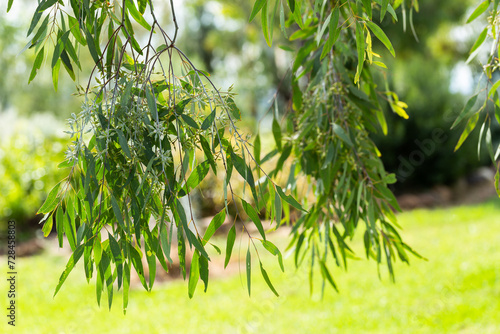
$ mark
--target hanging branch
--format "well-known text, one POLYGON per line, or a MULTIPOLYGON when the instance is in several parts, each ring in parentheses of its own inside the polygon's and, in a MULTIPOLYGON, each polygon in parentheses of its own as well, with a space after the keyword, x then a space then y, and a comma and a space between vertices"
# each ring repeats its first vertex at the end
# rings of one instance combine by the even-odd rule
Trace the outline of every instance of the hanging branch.
MULTIPOLYGON (((243 177, 257 207, 267 201, 263 191, 257 192, 250 162, 256 163, 236 125, 241 116, 232 102, 232 94, 220 92, 205 72, 199 70, 175 44, 179 30, 173 1, 169 1, 174 31, 172 38, 160 25, 151 1, 123 0, 119 3, 69 1, 73 14, 62 3, 48 0, 40 3, 33 19, 32 29, 39 27, 31 42, 43 59, 49 41, 55 40, 53 64, 61 60, 70 74, 78 61, 75 50, 86 47, 95 62, 84 94, 85 102, 80 113, 72 116, 70 135, 75 139, 62 166, 70 167, 68 177, 54 188, 39 212, 45 213, 43 230, 48 235, 55 220, 60 241, 65 234, 74 252, 56 288, 56 294, 75 264, 83 254, 86 279, 96 278, 96 293, 99 304, 103 290, 107 291, 108 303, 111 307, 115 279, 118 289, 124 288, 123 309, 127 309, 131 267, 135 269, 145 289, 151 290, 154 284, 157 260, 167 272, 174 235, 177 235, 177 248, 182 273, 186 279, 186 246, 193 247, 192 269, 189 278, 188 291, 191 298, 200 277, 207 288, 209 255, 205 246, 227 217, 229 204, 233 206, 240 217, 238 200, 259 231, 259 238, 252 236, 243 222, 243 229, 258 257, 257 239, 269 246, 258 212, 235 192, 231 179, 233 168, 243 177), (215 174, 221 170, 226 174, 224 197, 225 208, 215 216, 204 235, 194 223, 191 194, 211 170, 215 174), (44 11, 59 12, 62 22, 53 24, 48 36, 44 35, 49 19, 37 24, 44 11), (146 45, 139 44, 131 19, 148 33, 146 45), (144 252, 150 277, 147 282, 142 262, 144 252), (201 151, 206 158, 199 162, 195 151, 201 151), (148 6, 152 23, 143 16, 148 6), (181 200, 187 198, 187 212, 181 200), (229 135, 225 134, 225 127, 230 127, 229 135)), ((230 259, 236 233, 234 221, 227 238, 226 265, 230 259)), ((269 205, 275 209, 274 195, 269 205)))

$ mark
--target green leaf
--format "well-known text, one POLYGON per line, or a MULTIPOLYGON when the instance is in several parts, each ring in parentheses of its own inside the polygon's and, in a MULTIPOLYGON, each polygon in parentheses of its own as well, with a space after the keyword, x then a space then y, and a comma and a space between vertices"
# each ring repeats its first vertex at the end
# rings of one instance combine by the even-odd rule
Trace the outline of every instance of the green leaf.
POLYGON ((239 109, 236 105, 233 99, 229 97, 226 104, 232 117, 237 120, 241 120, 241 113, 239 109))
POLYGON ((128 296, 130 284, 130 268, 129 264, 125 261, 124 267, 124 271, 123 290, 123 311, 125 315, 128 304, 128 296))
POLYGON ((137 23, 138 23, 142 26, 147 30, 150 31, 151 27, 148 23, 144 18, 142 14, 138 11, 134 4, 132 0, 126 0, 126 7, 131 15, 137 23))
POLYGON ((470 98, 469 99, 461 112, 454 122, 451 127, 451 129, 455 128, 464 118, 466 118, 470 117, 473 112, 474 114, 474 110, 472 110, 472 109, 476 102, 478 97, 478 93, 470 98))
POLYGON ((288 39, 288 35, 286 29, 285 19, 283 3, 280 0, 280 27, 283 34, 286 39, 288 39))
POLYGON ((109 244, 112 256, 113 256, 113 260, 116 264, 120 264, 123 263, 122 251, 118 243, 114 237, 108 231, 108 236, 109 244))
POLYGON ((338 292, 338 289, 329 271, 324 262, 325 261, 319 261, 321 268, 322 273, 323 275, 336 291, 338 292))
POLYGON ((330 21, 332 17, 333 12, 330 12, 330 13, 321 26, 319 24, 318 27, 318 32, 316 35, 315 39, 317 43, 318 47, 319 46, 322 39, 324 33, 329 25, 330 21))
POLYGON ((278 248, 271 242, 267 240, 261 240, 261 242, 267 251, 268 250, 272 255, 277 256, 278 256, 278 261, 281 269, 284 273, 284 267, 282 255, 278 248))
POLYGON ((62 181, 61 181, 55 185, 50 191, 47 197, 47 198, 41 207, 38 211, 37 214, 42 213, 48 213, 54 210, 56 207, 58 203, 58 197, 59 189, 62 183, 62 181))
POLYGON ((63 50, 64 50, 64 46, 68 38, 70 31, 66 31, 61 37, 58 41, 55 48, 53 52, 53 55, 51 65, 52 69, 55 66, 60 57, 63 50))
POLYGON ((169 236, 166 224, 162 223, 160 227, 160 240, 164 255, 168 260, 171 264, 173 262, 170 256, 171 244, 171 235, 169 236))
POLYGON ((130 244, 129 248, 130 250, 130 254, 132 263, 143 286, 146 290, 149 290, 147 285, 145 279, 144 271, 141 258, 142 258, 142 255, 139 249, 138 249, 131 244, 130 244))
POLYGON ((356 42, 358 59, 358 63, 354 81, 354 84, 358 84, 360 76, 362 71, 364 62, 365 44, 365 38, 362 25, 357 20, 356 23, 356 42))
POLYGON ((260 135, 258 132, 254 142, 254 157, 258 164, 260 164, 261 148, 261 144, 260 135))
POLYGON ((57 1, 58 0, 45 0, 47 1, 43 1, 40 3, 41 5, 38 10, 39 11, 44 11, 49 8, 53 6, 57 1))
MULTIPOLYGON (((485 40, 487 36, 488 28, 486 27, 481 33, 475 42, 470 51, 469 53, 472 57, 472 53, 478 49, 483 43, 485 40)), ((468 60, 469 62, 469 59, 468 60)))
POLYGON ((382 22, 387 11, 387 9, 389 4, 389 0, 382 0, 382 2, 380 14, 380 21, 382 22))
POLYGON ((281 224, 282 216, 282 205, 280 197, 281 196, 277 193, 275 193, 275 197, 274 201, 275 207, 275 217, 278 228, 281 224))
POLYGON ((372 1, 370 0, 362 0, 363 6, 364 7, 367 14, 370 20, 372 19, 372 1))
POLYGON ((179 197, 181 197, 188 193, 191 190, 198 186, 201 182, 206 176, 207 175, 210 168, 209 160, 205 160, 196 167, 190 175, 182 189, 183 190, 179 192, 179 197))
POLYGON ((366 21, 366 23, 369 28, 379 40, 383 43, 393 56, 394 58, 395 56, 395 52, 391 42, 382 29, 374 23, 370 21, 366 21))
POLYGON ((127 231, 126 230, 121 209, 120 208, 117 201, 113 195, 111 194, 110 198, 112 207, 115 217, 117 220, 120 227, 123 231, 127 231))
POLYGON ((353 144, 347 133, 346 133, 344 129, 337 124, 336 123, 332 123, 332 129, 337 136, 345 143, 350 147, 353 147, 353 144))
POLYGON ((288 4, 290 9, 293 14, 295 10, 295 0, 288 0, 288 4))
POLYGON ((183 228, 181 224, 178 228, 177 236, 178 240, 178 250, 179 264, 184 280, 186 277, 186 262, 185 258, 186 252, 186 248, 185 244, 183 228))
POLYGON ((102 69, 102 65, 100 61, 100 51, 99 53, 97 46, 96 48, 96 43, 92 35, 86 30, 84 30, 87 42, 87 46, 90 53, 93 59, 95 64, 100 68, 98 69, 102 69))
POLYGON ((79 246, 78 246, 70 257, 67 264, 65 269, 61 275, 58 283, 55 290, 54 295, 54 296, 57 294, 61 287, 64 282, 80 258, 83 253, 84 248, 84 244, 83 244, 79 246))
POLYGON ((145 171, 143 173, 141 182, 135 193, 136 195, 137 196, 138 196, 143 186, 143 185, 147 180, 148 175, 151 169, 153 164, 156 159, 156 157, 154 154, 149 161, 145 171))
POLYGON ((9 0, 8 3, 7 10, 7 14, 9 12, 12 6, 13 2, 13 0, 9 0))
POLYGON ((220 212, 213 217, 210 223, 205 232, 203 239, 203 245, 205 245, 224 222, 226 217, 226 211, 224 207, 220 212))
POLYGON ((214 108, 214 110, 206 117, 201 126, 201 130, 207 130, 214 122, 216 115, 216 108, 214 108))
POLYGON ((29 78, 28 83, 29 83, 36 77, 37 73, 37 72, 40 68, 44 58, 44 47, 42 47, 40 51, 38 53, 35 59, 29 78))
POLYGON ((246 270, 247 286, 249 297, 251 294, 251 258, 250 247, 247 248, 246 261, 246 270))
POLYGON ((263 8, 264 5, 266 5, 268 0, 256 0, 253 7, 251 14, 249 18, 249 22, 251 22, 262 8, 263 8))
POLYGON ((68 15, 67 17, 69 22, 69 27, 72 34, 75 38, 76 41, 82 45, 86 47, 87 43, 81 32, 80 28, 79 23, 74 17, 68 15))
POLYGON ((200 278, 204 283, 204 292, 206 292, 208 287, 209 273, 209 269, 208 260, 204 257, 200 257, 199 260, 199 266, 200 278))
POLYGON ((199 126, 194 119, 193 119, 189 116, 185 114, 181 114, 181 116, 185 123, 189 125, 190 126, 195 129, 199 129, 199 126))
POLYGON ((27 34, 28 37, 33 31, 37 25, 42 15, 43 11, 40 10, 40 9, 43 4, 43 2, 40 2, 39 5, 35 11, 35 12, 33 16, 27 34))
POLYGON ((224 268, 226 268, 229 262, 234 244, 236 236, 235 224, 233 224, 233 225, 229 231, 228 234, 227 238, 226 251, 224 268))
POLYGON ((148 0, 138 0, 139 10, 140 13, 143 14, 144 14, 148 3, 148 0))
MULTIPOLYGON (((208 161, 215 175, 217 175, 217 166, 215 162, 214 157, 210 149, 210 147, 207 141, 204 136, 200 135, 199 137, 201 146, 208 161)), ((214 140, 218 140, 217 138, 214 140)))
POLYGON ((67 211, 65 219, 63 221, 65 234, 71 249, 74 251, 76 248, 77 240, 78 242, 74 223, 74 218, 68 213, 71 211, 67 211))
POLYGON ((291 205, 295 208, 301 211, 306 212, 308 211, 304 209, 303 208, 291 195, 285 195, 285 194, 282 189, 282 188, 276 185, 276 190, 280 197, 285 201, 291 205))
POLYGON ((456 151, 460 148, 463 143, 474 129, 476 125, 479 118, 479 113, 476 113, 475 115, 470 118, 465 128, 460 137, 456 146, 455 147, 454 151, 456 151))
POLYGON ((200 254, 208 260, 210 260, 208 253, 207 253, 202 244, 198 238, 198 237, 194 235, 194 234, 190 229, 186 229, 186 235, 189 241, 195 248, 197 250, 201 253, 200 254))
POLYGON ((323 59, 331 50, 336 41, 337 40, 341 30, 341 28, 338 28, 338 24, 340 15, 340 11, 338 6, 336 6, 332 13, 332 16, 330 20, 329 29, 329 35, 327 40, 323 47, 323 49, 321 55, 321 59, 323 59))
POLYGON ((274 17, 274 13, 271 14, 271 19, 269 19, 268 10, 269 2, 268 2, 263 6, 261 14, 262 28, 263 32, 266 42, 270 48, 272 45, 273 33, 274 17))
POLYGON ((274 294, 278 297, 279 297, 279 295, 272 284, 266 271, 263 267, 262 263, 260 261, 260 265, 261 273, 264 279, 268 286, 274 294))
MULTIPOLYGON (((61 54, 60 60, 61 60, 64 67, 71 78, 74 82, 76 80, 76 76, 75 76, 73 67, 70 60, 67 52, 65 51, 67 50, 63 50, 61 54)), ((70 45, 71 45, 71 43, 67 43, 70 45)))
POLYGON ((241 157, 232 152, 231 153, 231 158, 234 165, 234 166, 240 175, 247 181, 250 186, 250 187, 254 188, 255 186, 254 182, 253 175, 250 168, 249 168, 241 157))
POLYGON ((254 223, 258 230, 264 240, 266 240, 265 233, 257 211, 249 204, 245 201, 246 200, 241 199, 243 208, 244 210, 250 218, 254 223))
POLYGON ((278 150, 281 151, 282 149, 282 139, 281 128, 276 118, 273 118, 272 126, 272 130, 273 134, 278 150))
POLYGON ((488 94, 488 98, 490 98, 497 90, 500 86, 500 78, 490 89, 488 94))
POLYGON ((157 120, 158 120, 158 112, 157 107, 156 100, 152 91, 151 91, 148 86, 145 90, 148 107, 152 117, 152 119, 157 120))
POLYGON ((188 292, 189 298, 193 298, 194 294, 199 278, 199 253, 195 251, 192 258, 189 277, 188 286, 188 292))
POLYGON ((490 0, 486 0, 479 4, 479 5, 469 17, 466 23, 469 23, 473 21, 487 10, 489 6, 490 2, 490 0))
POLYGON ((58 241, 59 247, 62 248, 63 246, 64 226, 64 218, 65 216, 62 207, 57 208, 56 217, 56 226, 58 241))
POLYGON ((51 214, 50 217, 47 219, 46 220, 44 226, 42 227, 42 231, 44 235, 44 237, 48 237, 52 229, 53 225, 53 219, 51 214))
POLYGON ((123 150, 123 151, 128 158, 131 159, 131 153, 128 144, 127 140, 123 132, 119 129, 115 129, 118 135, 119 142, 121 147, 123 150))

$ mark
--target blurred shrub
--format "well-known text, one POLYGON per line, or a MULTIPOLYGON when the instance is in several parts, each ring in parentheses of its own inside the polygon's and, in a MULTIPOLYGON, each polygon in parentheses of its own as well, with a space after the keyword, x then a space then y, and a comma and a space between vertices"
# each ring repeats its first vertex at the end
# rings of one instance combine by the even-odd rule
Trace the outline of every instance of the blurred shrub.
POLYGON ((428 59, 418 53, 406 59, 403 63, 395 65, 396 73, 392 81, 393 86, 400 98, 409 105, 408 111, 409 119, 403 120, 389 110, 387 114, 388 130, 388 136, 376 135, 372 136, 382 153, 382 159, 386 168, 397 175, 398 181, 394 186, 397 191, 415 190, 441 184, 451 184, 481 165, 488 163, 487 153, 482 149, 481 159, 478 158, 477 147, 478 128, 457 152, 453 152, 465 124, 462 124, 453 130, 449 130, 465 102, 462 95, 450 93, 450 73, 445 66, 434 59, 428 59))
MULTIPOLYGON (((18 234, 21 239, 29 238, 38 227, 38 223, 41 217, 36 217, 36 213, 52 187, 65 176, 65 171, 56 167, 62 161, 68 141, 52 134, 47 135, 35 127, 28 124, 15 129, 8 137, 3 137, 0 143, 0 221, 6 221, 13 218, 17 223, 18 234)), ((6 224, 2 224, 0 229, 5 229, 6 224)))
MULTIPOLYGON (((440 184, 452 184, 475 168, 488 162, 485 153, 478 159, 477 140, 479 129, 473 132, 461 148, 457 152, 453 151, 463 129, 464 123, 450 131, 452 124, 463 107, 467 98, 456 92, 462 91, 469 96, 468 88, 476 84, 475 79, 465 77, 452 73, 467 58, 467 54, 474 41, 465 41, 463 36, 457 38, 457 27, 463 26, 464 16, 471 1, 464 0, 423 1, 418 15, 413 15, 413 25, 419 41, 412 35, 412 29, 404 29, 405 25, 402 21, 395 25, 384 22, 384 27, 396 50, 397 58, 387 63, 391 71, 388 90, 395 91, 401 100, 407 103, 409 119, 404 120, 396 115, 387 107, 388 136, 372 135, 382 155, 382 159, 387 170, 396 174, 398 181, 394 186, 394 190, 399 191, 418 190, 440 184), (461 89, 452 91, 452 85, 461 89)), ((387 74, 376 71, 375 75, 380 79, 387 74)))

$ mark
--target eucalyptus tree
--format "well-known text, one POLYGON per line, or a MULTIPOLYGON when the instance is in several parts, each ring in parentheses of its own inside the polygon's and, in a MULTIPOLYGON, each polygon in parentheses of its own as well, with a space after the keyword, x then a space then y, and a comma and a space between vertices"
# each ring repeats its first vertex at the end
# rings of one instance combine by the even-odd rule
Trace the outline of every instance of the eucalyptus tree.
MULTIPOLYGON (((241 207, 250 221, 242 223, 248 242, 246 257, 247 286, 250 294, 252 259, 257 258, 262 276, 273 292, 278 295, 259 257, 259 251, 267 251, 276 256, 283 271, 282 252, 267 238, 261 219, 261 211, 277 228, 284 222, 292 223, 290 246, 294 248, 296 266, 307 260, 311 278, 318 267, 323 280, 337 289, 331 270, 331 264, 346 268, 348 259, 353 253, 349 244, 357 229, 363 230, 366 257, 386 264, 392 277, 395 258, 408 262, 410 254, 419 255, 399 237, 395 213, 400 208, 388 185, 396 181, 395 176, 386 172, 380 158, 380 153, 369 137, 369 131, 388 132, 380 101, 384 99, 399 116, 407 118, 406 105, 394 92, 378 89, 373 80, 373 71, 388 71, 376 50, 384 46, 395 57, 392 43, 378 23, 386 17, 393 21, 410 20, 419 9, 417 0, 342 0, 336 1, 256 0, 249 15, 249 21, 260 15, 263 34, 268 44, 272 44, 275 24, 280 26, 282 35, 298 43, 291 69, 293 100, 284 119, 275 113, 272 128, 276 148, 263 157, 260 135, 251 143, 236 125, 241 115, 231 92, 218 89, 209 74, 198 68, 176 44, 179 28, 174 3, 170 1, 171 29, 167 29, 157 18, 155 7, 161 4, 150 0, 95 1, 85 0, 40 0, 28 30, 29 44, 36 55, 29 81, 33 80, 45 59, 51 66, 55 87, 62 66, 73 79, 81 67, 78 51, 87 50, 95 63, 87 85, 78 89, 85 101, 68 122, 73 143, 60 167, 68 169, 68 175, 52 189, 39 212, 45 214, 43 230, 47 236, 55 223, 60 246, 65 235, 73 252, 56 288, 57 293, 75 265, 83 257, 86 280, 95 277, 97 301, 105 290, 111 307, 115 286, 123 291, 123 309, 127 308, 131 269, 136 271, 144 288, 150 291, 154 284, 157 260, 166 271, 175 242, 182 271, 186 278, 186 247, 193 248, 187 291, 191 298, 200 279, 207 289, 210 253, 220 251, 211 238, 227 217, 229 206, 241 207), (193 212, 181 204, 208 174, 224 173, 224 209, 217 213, 204 233, 193 226, 193 212), (246 181, 244 192, 235 191, 233 183, 238 174, 246 181), (275 167, 266 171, 260 166, 273 157, 278 158, 275 167), (288 174, 287 185, 277 184, 277 175, 288 174), (297 186, 299 178, 306 180, 306 190, 297 186), (246 227, 253 223, 257 231, 253 236, 246 227), (149 276, 144 275, 143 257, 148 266, 149 276), (291 162, 290 172, 284 169, 285 162, 291 162), (147 38, 139 38, 139 30, 146 33, 147 38)), ((473 108, 477 95, 470 100, 457 122, 470 118, 457 148, 477 122, 479 115, 473 108)), ((226 237, 225 264, 229 262, 237 235, 234 220, 226 237)), ((497 42, 496 20, 492 19, 474 47, 483 43, 490 31, 497 42)), ((484 1, 472 15, 470 21, 488 9, 491 1, 484 1)), ((489 67, 485 67, 490 79, 496 64, 496 43, 489 67)), ((500 81, 488 90, 488 97, 498 101, 496 90, 500 81)), ((487 146, 491 147, 490 129, 483 125, 487 146)), ((484 125, 492 121, 488 113, 484 125)))

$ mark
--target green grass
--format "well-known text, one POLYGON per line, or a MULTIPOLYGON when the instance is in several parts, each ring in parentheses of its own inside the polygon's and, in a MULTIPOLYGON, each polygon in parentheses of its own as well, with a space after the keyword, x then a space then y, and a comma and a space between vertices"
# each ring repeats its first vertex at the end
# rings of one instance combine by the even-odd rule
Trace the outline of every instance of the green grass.
MULTIPOLYGON (((402 234, 409 244, 430 260, 424 261, 413 258, 410 266, 400 263, 396 264, 396 285, 390 282, 385 268, 381 266, 382 280, 378 278, 376 264, 365 260, 351 261, 348 272, 334 271, 339 294, 326 287, 323 300, 320 293, 322 283, 316 280, 314 293, 310 296, 306 267, 295 272, 291 257, 285 260, 286 272, 282 275, 274 257, 266 255, 262 258, 280 297, 276 298, 267 287, 254 260, 251 299, 247 295, 244 274, 234 274, 222 279, 211 279, 207 294, 203 293, 200 285, 193 300, 187 298, 187 283, 180 281, 158 285, 151 294, 137 288, 131 291, 129 308, 126 317, 121 312, 121 294, 116 294, 111 312, 105 305, 105 294, 102 308, 97 308, 93 284, 87 285, 80 265, 70 276, 56 298, 52 298, 54 288, 66 262, 65 257, 51 256, 37 256, 18 260, 18 317, 15 332, 26 333, 292 333, 500 333, 500 209, 496 201, 481 205, 430 211, 421 210, 400 214, 399 220, 404 229, 402 234)), ((10 332, 3 314, 0 333, 10 332)), ((3 310, 5 303, 5 279, 1 283, 3 310)), ((355 244, 358 254, 363 254, 361 242, 355 244)), ((282 246, 287 240, 277 240, 282 246)))

